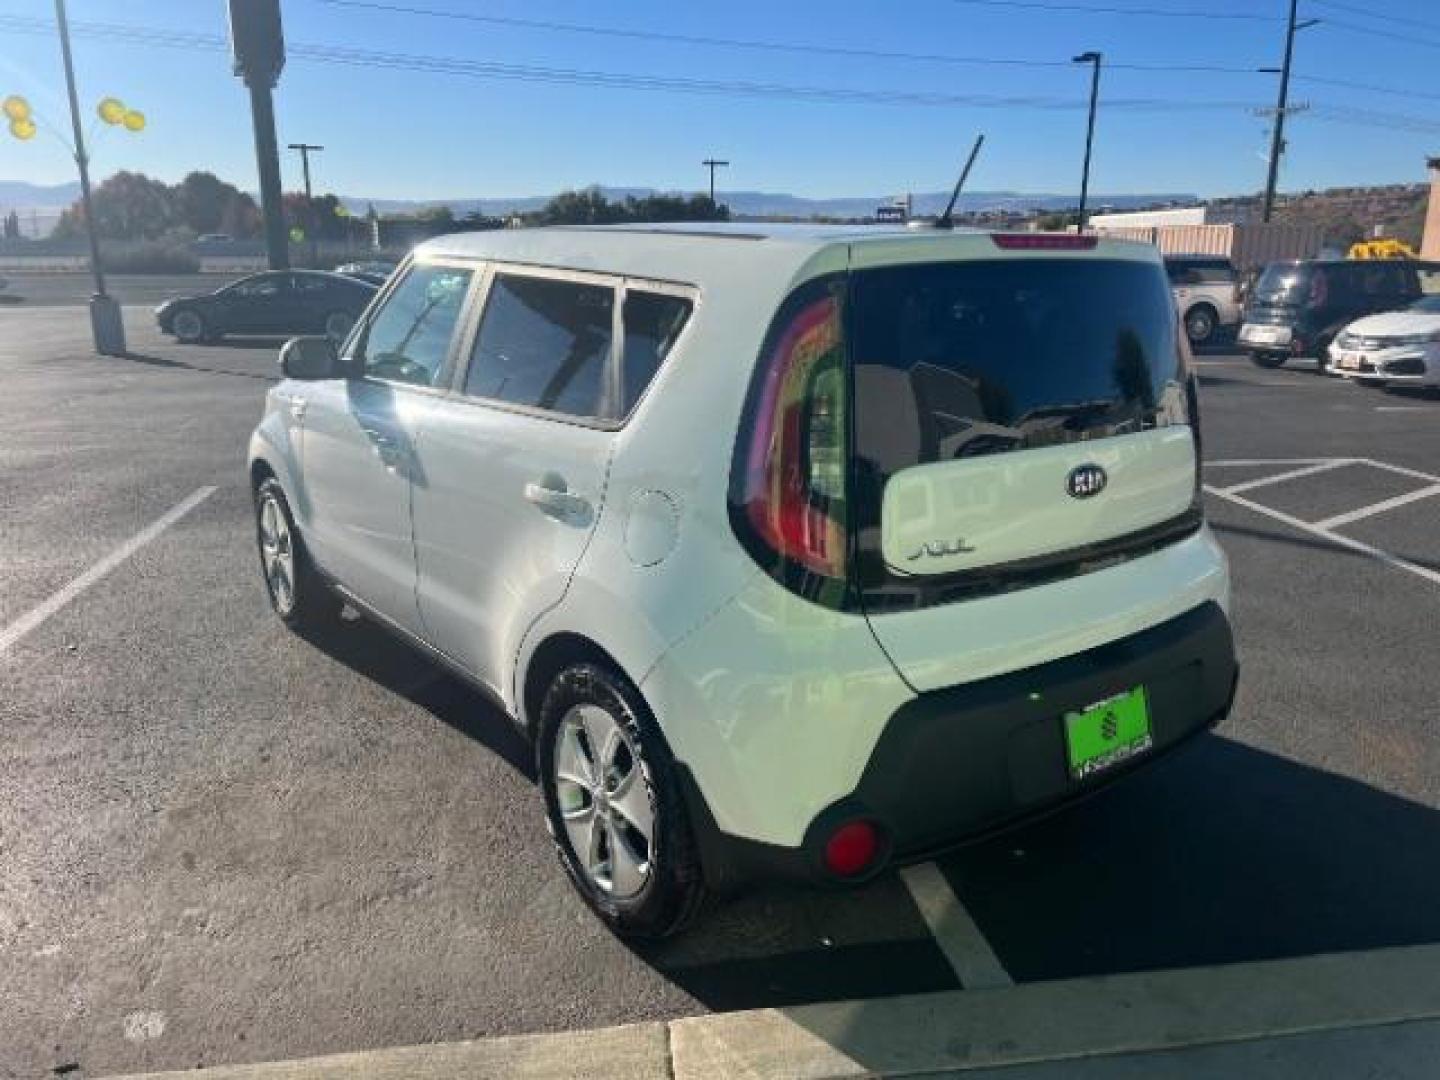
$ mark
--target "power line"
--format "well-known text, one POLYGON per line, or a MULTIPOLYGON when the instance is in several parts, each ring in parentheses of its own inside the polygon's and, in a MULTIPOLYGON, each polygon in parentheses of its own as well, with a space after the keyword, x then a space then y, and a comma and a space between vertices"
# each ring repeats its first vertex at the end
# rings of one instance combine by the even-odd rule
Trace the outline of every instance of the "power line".
POLYGON ((1217 12, 1199 9, 1174 9, 1120 6, 1063 2, 1047 2, 1043 0, 952 0, 953 3, 977 6, 1057 12, 1189 19, 1237 21, 1251 21, 1275 23, 1286 21, 1279 17, 1249 13, 1217 12))
MULTIPOLYGON (((1015 108, 1069 111, 1086 108, 1086 101, 1052 97, 973 95, 935 92, 810 86, 731 80, 696 79, 515 64, 441 56, 383 52, 293 42, 286 48, 292 59, 351 66, 490 79, 708 95, 749 96, 817 102, 945 108, 1015 108)), ((71 24, 73 35, 147 46, 227 53, 229 45, 223 37, 127 24, 80 22, 71 24)), ((1339 123, 1363 123, 1428 134, 1440 133, 1440 124, 1424 118, 1317 104, 1313 117, 1339 123)), ((1105 107, 1136 111, 1250 111, 1254 102, 1186 99, 1122 98, 1107 102, 1105 107)), ((0 14, 0 28, 27 34, 53 34, 54 23, 44 19, 0 14)))
POLYGON ((1388 40, 1398 41, 1413 45, 1432 48, 1440 48, 1440 40, 1415 37, 1412 33, 1379 29, 1332 18, 1326 18, 1320 25, 1329 28, 1345 29, 1352 32, 1388 40))
POLYGON ((1328 77, 1295 74, 1292 77, 1294 81, 1363 91, 1401 97, 1440 101, 1440 93, 1384 86, 1380 85, 1328 77))
POLYGON ((1422 20, 1384 13, 1367 8, 1343 3, 1336 0, 1310 0, 1310 2, 1330 9, 1352 13, 1374 20, 1412 26, 1440 31, 1440 22, 1422 20))
MULTIPOLYGON (((332 6, 485 25, 498 25, 558 32, 731 49, 963 65, 987 65, 1044 68, 1069 68, 1069 61, 1030 58, 981 57, 952 54, 888 50, 808 42, 682 34, 585 23, 562 22, 496 15, 371 0, 315 0, 332 6)), ((1114 64, 1109 67, 1140 71, 1254 74, 1254 68, 1211 64, 1114 64)))
MULTIPOLYGON (((1062 111, 1086 108, 1085 102, 1066 98, 1027 95, 1011 96, 802 85, 741 80, 706 79, 517 64, 432 55, 386 52, 291 42, 286 48, 290 58, 345 65, 535 82, 688 93, 749 96, 831 102, 934 107, 1025 108, 1062 111)), ((87 22, 73 25, 77 35, 163 47, 224 51, 229 47, 222 37, 119 24, 87 22)), ((1119 98, 1106 102, 1109 108, 1148 110, 1225 110, 1250 108, 1249 101, 1200 101, 1192 99, 1119 98)), ((46 20, 0 14, 0 27, 31 33, 48 33, 52 27, 46 20)))

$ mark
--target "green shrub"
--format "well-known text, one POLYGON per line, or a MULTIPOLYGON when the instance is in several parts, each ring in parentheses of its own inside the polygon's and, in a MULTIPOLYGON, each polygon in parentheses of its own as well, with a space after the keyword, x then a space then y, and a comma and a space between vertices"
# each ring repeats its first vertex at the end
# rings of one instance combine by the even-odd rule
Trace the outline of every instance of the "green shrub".
POLYGON ((139 242, 128 244, 119 244, 111 242, 102 248, 102 262, 106 271, 114 273, 158 274, 199 272, 200 262, 195 253, 186 247, 164 242, 139 242))

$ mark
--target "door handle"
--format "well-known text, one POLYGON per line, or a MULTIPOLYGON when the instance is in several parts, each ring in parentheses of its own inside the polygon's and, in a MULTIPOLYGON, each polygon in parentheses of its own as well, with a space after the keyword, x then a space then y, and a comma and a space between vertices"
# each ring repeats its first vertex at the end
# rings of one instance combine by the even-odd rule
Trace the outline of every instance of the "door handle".
POLYGON ((370 441, 376 454, 387 468, 394 470, 408 458, 409 451, 404 440, 377 430, 364 429, 364 433, 370 441))
POLYGON ((547 474, 538 482, 526 483, 523 494, 527 500, 545 512, 559 518, 583 518, 588 516, 592 506, 584 497, 569 491, 564 479, 554 474, 547 474))

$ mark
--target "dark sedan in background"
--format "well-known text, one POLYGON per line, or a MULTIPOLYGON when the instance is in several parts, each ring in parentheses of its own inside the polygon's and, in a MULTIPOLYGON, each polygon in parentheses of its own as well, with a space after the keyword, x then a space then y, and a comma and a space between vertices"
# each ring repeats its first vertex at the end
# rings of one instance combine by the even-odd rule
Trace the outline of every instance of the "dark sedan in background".
POLYGON ((373 284, 343 275, 307 270, 265 272, 246 277, 209 293, 171 299, 158 307, 155 313, 161 330, 186 343, 214 341, 226 335, 275 335, 325 334, 337 342, 345 336, 378 290, 373 284))

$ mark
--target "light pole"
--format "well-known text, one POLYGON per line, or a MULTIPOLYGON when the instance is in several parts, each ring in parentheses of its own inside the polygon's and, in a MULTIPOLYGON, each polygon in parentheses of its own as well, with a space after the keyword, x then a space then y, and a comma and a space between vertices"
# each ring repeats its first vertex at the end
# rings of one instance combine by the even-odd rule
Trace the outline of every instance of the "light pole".
POLYGON ((95 289, 88 305, 95 348, 98 354, 123 357, 128 354, 119 304, 107 294, 93 210, 87 155, 81 123, 65 5, 63 0, 54 0, 74 138, 73 150, 79 173, 83 211, 90 250, 95 289))
POLYGON ((312 268, 318 268, 318 243, 316 221, 311 186, 310 153, 323 151, 325 146, 301 142, 288 144, 288 148, 299 152, 301 156, 306 201, 307 225, 310 241, 310 263, 312 268))
POLYGON ((709 195, 712 206, 715 204, 715 173, 717 168, 721 168, 728 167, 731 163, 727 160, 723 160, 708 158, 702 161, 702 165, 709 169, 709 195))
POLYGON ((1089 63, 1093 65, 1088 115, 1087 130, 1078 216, 1077 233, 1084 231, 1087 199, 1100 74, 1103 58, 1102 52, 1088 51, 1072 58, 1074 63, 1089 63))
POLYGON ((1280 75, 1280 81, 1272 135, 1272 142, 1262 209, 1262 221, 1268 223, 1271 219, 1278 180, 1279 163, 1285 147, 1283 135, 1284 123, 1288 110, 1288 92, 1295 34, 1299 30, 1318 24, 1319 19, 1308 19, 1297 23, 1297 0, 1290 0, 1283 63, 1280 69, 1269 68, 1259 69, 1262 73, 1276 73, 1280 75))

